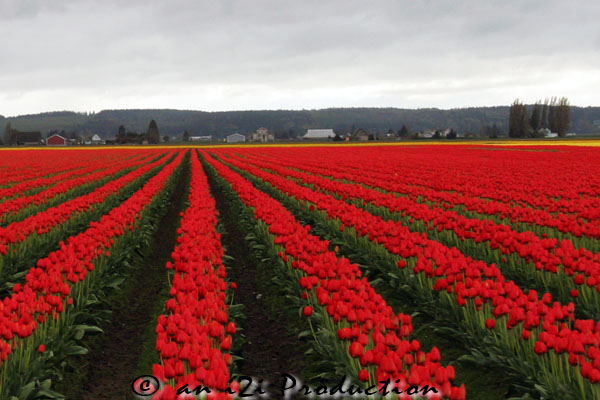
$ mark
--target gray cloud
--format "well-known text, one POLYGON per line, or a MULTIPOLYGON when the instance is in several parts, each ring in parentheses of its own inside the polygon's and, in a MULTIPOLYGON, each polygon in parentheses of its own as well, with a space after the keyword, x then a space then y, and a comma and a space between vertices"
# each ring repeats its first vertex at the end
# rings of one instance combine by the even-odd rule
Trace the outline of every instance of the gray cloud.
POLYGON ((217 2, 208 0, 118 1, 0 0, 0 48, 4 51, 0 63, 0 114, 8 115, 60 109, 89 110, 112 108, 162 107, 213 110, 281 108, 313 108, 333 106, 457 107, 461 106, 507 104, 517 96, 526 102, 553 95, 566 95, 576 105, 600 104, 600 40, 597 27, 600 3, 594 1, 568 2, 558 1, 371 1, 302 1, 230 0, 217 2))

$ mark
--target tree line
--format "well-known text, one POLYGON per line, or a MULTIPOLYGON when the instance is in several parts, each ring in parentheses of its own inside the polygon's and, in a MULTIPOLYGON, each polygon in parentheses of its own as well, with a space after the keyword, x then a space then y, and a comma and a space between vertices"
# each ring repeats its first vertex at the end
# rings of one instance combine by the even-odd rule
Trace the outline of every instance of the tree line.
POLYGON ((538 101, 532 106, 530 114, 526 105, 522 103, 517 99, 512 104, 509 111, 509 137, 519 138, 536 137, 543 137, 545 132, 549 131, 557 134, 561 137, 565 136, 570 128, 571 116, 570 118, 571 107, 566 97, 559 98, 553 97, 550 99, 546 98, 544 102, 538 101))
MULTIPOLYGON (((140 133, 127 131, 124 125, 120 125, 117 133, 115 137, 116 143, 121 144, 141 144, 145 142, 149 144, 158 144, 161 140, 160 135, 157 124, 155 120, 151 120, 147 129, 145 133, 140 133)), ((165 135, 164 141, 169 141, 170 137, 165 135)))
POLYGON ((335 108, 315 110, 278 110, 211 112, 157 109, 153 110, 107 110, 87 115, 70 112, 45 113, 6 118, 0 116, 0 128, 11 122, 13 127, 21 131, 41 131, 45 134, 51 131, 65 131, 70 136, 97 134, 106 139, 112 139, 120 134, 121 142, 140 143, 147 141, 148 121, 155 120, 160 126, 161 135, 181 138, 183 132, 188 131, 187 136, 211 135, 216 139, 221 139, 232 133, 247 135, 264 126, 279 139, 299 139, 308 129, 331 128, 336 132, 349 133, 355 128, 362 128, 375 137, 384 135, 391 128, 398 136, 410 138, 413 133, 429 129, 442 129, 451 128, 465 137, 477 136, 498 137, 510 134, 516 137, 530 137, 542 134, 541 130, 545 128, 560 134, 570 131, 581 133, 600 133, 600 107, 581 107, 569 106, 569 116, 570 128, 554 128, 565 120, 560 111, 556 115, 553 111, 560 102, 556 98, 553 105, 550 100, 526 106, 518 101, 511 106, 478 107, 444 110, 430 108, 422 109, 374 108, 335 108), (397 132, 403 124, 412 128, 411 134, 397 132))

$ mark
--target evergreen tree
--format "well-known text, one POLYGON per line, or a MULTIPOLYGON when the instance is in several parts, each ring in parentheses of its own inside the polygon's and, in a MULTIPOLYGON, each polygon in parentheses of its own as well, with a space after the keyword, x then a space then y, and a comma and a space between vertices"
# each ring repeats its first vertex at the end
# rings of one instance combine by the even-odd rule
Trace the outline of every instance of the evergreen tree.
POLYGON ((11 123, 9 122, 8 122, 5 128, 3 138, 3 143, 6 145, 12 145, 11 141, 12 131, 11 123))
POLYGON ((531 134, 531 129, 529 125, 529 120, 527 111, 526 106, 517 99, 516 99, 510 108, 509 115, 509 136, 515 138, 523 137, 527 137, 531 134))
POLYGON ((185 142, 189 141, 189 136, 190 136, 188 131, 186 129, 183 134, 183 141, 185 142))
POLYGON ((501 131, 500 127, 495 121, 492 127, 492 135, 490 135, 494 138, 497 138, 499 135, 500 137, 501 131))
POLYGON ((18 144, 17 143, 17 138, 18 132, 17 130, 12 128, 10 121, 9 121, 6 126, 4 132, 4 141, 3 139, 4 145, 11 146, 18 144))
POLYGON ((542 106, 540 101, 539 101, 535 103, 533 107, 532 112, 530 119, 530 125, 534 132, 539 130, 540 128, 541 130, 542 110, 542 106))
POLYGON ((548 129, 548 121, 549 101, 547 97, 544 101, 542 108, 542 111, 540 123, 541 128, 548 129))
POLYGON ((557 106, 558 100, 554 95, 550 100, 549 108, 548 113, 548 123, 549 129, 553 132, 557 133, 558 129, 557 110, 557 106))
POLYGON ((122 125, 120 125, 118 129, 118 132, 116 137, 116 141, 121 144, 126 143, 127 139, 127 135, 125 127, 122 125))
POLYGON ((563 97, 556 102, 554 115, 556 131, 560 137, 564 137, 568 131, 570 127, 570 106, 567 97, 563 97))
POLYGON ((158 128, 156 123, 155 120, 152 120, 149 125, 146 136, 146 140, 147 140, 149 144, 158 144, 160 141, 160 136, 158 128))
POLYGON ((410 133, 409 129, 406 125, 402 125, 401 129, 399 131, 398 135, 403 138, 408 137, 410 133))

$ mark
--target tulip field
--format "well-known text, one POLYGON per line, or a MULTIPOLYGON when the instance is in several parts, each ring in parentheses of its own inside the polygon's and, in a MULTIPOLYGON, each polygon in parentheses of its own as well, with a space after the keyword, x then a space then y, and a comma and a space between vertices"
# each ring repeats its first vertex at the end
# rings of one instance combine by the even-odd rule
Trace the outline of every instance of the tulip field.
POLYGON ((226 399, 256 395, 291 398, 332 395, 408 399, 600 399, 600 150, 589 146, 461 143, 454 145, 351 145, 148 147, 1 150, 0 160, 0 400, 146 398, 174 400, 188 398, 226 399))

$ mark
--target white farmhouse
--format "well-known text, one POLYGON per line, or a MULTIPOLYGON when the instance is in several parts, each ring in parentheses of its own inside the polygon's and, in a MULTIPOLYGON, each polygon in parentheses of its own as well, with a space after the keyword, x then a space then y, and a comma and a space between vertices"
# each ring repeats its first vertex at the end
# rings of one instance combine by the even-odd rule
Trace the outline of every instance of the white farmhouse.
POLYGON ((275 138, 274 135, 269 133, 267 128, 262 127, 256 130, 256 132, 252 133, 248 136, 248 141, 261 142, 267 142, 274 141, 275 138))
POLYGON ((336 136, 332 129, 309 129, 305 135, 303 137, 304 140, 325 140, 332 139, 336 136))
POLYGON ((227 143, 231 143, 244 142, 246 141, 246 137, 245 136, 238 133, 233 133, 235 134, 228 135, 226 138, 227 143))
POLYGON ((94 134, 91 139, 91 144, 105 144, 104 140, 97 134, 94 134))
POLYGON ((209 141, 213 140, 213 139, 212 135, 206 135, 202 136, 190 136, 189 139, 191 141, 209 141))

